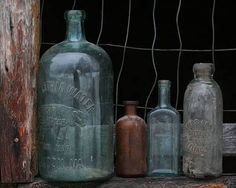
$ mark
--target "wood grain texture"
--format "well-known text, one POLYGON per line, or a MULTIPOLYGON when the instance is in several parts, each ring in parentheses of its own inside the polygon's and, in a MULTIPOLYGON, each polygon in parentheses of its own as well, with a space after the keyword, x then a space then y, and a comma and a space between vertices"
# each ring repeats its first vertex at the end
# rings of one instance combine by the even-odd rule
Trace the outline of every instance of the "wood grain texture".
POLYGON ((236 123, 225 123, 224 126, 223 133, 224 143, 224 147, 223 152, 225 156, 232 156, 232 155, 236 156, 236 123))
POLYGON ((39 55, 39 14, 40 0, 1 0, 0 3, 0 73, 0 181, 5 183, 20 182, 29 182, 37 172, 36 157, 36 83, 36 77, 39 55))
POLYGON ((40 179, 36 179, 33 183, 25 185, 19 185, 18 188, 64 188, 68 187, 73 188, 73 187, 82 188, 96 188, 94 187, 103 188, 235 188, 236 186, 236 177, 234 176, 224 176, 222 177, 217 179, 209 180, 193 180, 185 177, 163 178, 119 178, 115 177, 108 181, 103 183, 91 183, 93 182, 87 183, 49 183, 44 181, 40 179))
POLYGON ((0 188, 17 188, 18 185, 16 184, 11 184, 3 183, 5 184, 0 184, 0 188))

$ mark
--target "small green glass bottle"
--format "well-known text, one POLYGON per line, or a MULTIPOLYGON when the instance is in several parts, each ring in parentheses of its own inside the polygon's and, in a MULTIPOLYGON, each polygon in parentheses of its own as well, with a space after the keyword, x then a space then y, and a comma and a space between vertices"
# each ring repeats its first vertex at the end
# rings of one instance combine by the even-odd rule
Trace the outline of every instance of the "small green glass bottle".
POLYGON ((158 106, 149 112, 147 120, 148 134, 148 169, 147 176, 174 176, 178 175, 179 171, 180 161, 180 117, 179 113, 176 109, 171 106, 170 101, 170 90, 171 82, 168 80, 159 80, 158 85, 158 106))
POLYGON ((78 10, 71 10, 65 13, 65 17, 67 24, 66 40, 57 44, 44 53, 41 59, 38 87, 39 154, 39 170, 41 177, 53 181, 90 181, 109 178, 113 173, 113 76, 111 60, 105 51, 99 47, 87 41, 85 37, 84 28, 85 12, 78 10))

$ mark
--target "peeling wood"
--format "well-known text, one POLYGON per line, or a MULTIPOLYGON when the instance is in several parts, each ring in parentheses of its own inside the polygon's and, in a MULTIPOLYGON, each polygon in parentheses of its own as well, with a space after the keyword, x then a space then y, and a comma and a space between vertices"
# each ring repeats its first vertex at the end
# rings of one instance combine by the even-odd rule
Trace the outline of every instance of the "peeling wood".
POLYGON ((0 181, 4 183, 23 182, 27 182, 32 181, 33 177, 37 172, 36 158, 36 74, 38 65, 39 53, 39 10, 40 0, 2 0, 0 3, 0 59, 0 154, 0 181))

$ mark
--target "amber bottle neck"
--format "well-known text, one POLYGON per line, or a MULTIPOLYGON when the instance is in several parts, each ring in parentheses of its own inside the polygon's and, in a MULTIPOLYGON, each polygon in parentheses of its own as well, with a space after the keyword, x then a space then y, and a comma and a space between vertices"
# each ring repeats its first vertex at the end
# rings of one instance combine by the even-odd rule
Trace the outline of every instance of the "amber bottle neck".
POLYGON ((132 104, 126 104, 125 107, 125 114, 128 115, 136 115, 137 113, 136 109, 136 105, 132 104))

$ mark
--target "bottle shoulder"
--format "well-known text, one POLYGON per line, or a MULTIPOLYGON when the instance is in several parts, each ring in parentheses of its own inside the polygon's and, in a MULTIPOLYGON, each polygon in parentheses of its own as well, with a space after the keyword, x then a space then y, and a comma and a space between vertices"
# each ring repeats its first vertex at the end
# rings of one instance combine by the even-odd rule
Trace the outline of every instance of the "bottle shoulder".
POLYGON ((50 48, 45 52, 43 54, 41 58, 41 63, 49 63, 55 56, 66 55, 71 54, 69 55, 78 54, 87 54, 87 56, 90 56, 96 58, 94 59, 99 59, 103 61, 101 62, 107 62, 111 63, 111 60, 109 56, 105 50, 98 46, 92 43, 85 40, 79 41, 67 41, 65 40, 55 45, 50 48))
POLYGON ((106 72, 102 75, 110 75, 111 78, 113 74, 112 64, 111 60, 108 54, 101 48, 91 43, 86 41, 74 42, 63 41, 63 42, 57 44, 53 46, 44 53, 40 61, 40 71, 44 71, 46 75, 70 74, 74 74, 76 71, 78 74, 90 72, 106 72))
POLYGON ((220 88, 220 87, 217 82, 213 79, 207 80, 193 79, 193 81, 192 79, 188 85, 188 87, 197 87, 195 88, 199 87, 203 87, 212 88, 217 87, 215 88, 220 88))
POLYGON ((155 121, 160 122, 176 122, 180 123, 180 115, 178 111, 174 108, 173 107, 163 108, 158 108, 158 107, 154 109, 148 113, 147 120, 148 124, 150 124, 150 122, 157 122, 155 121))
POLYGON ((209 84, 208 82, 207 84, 203 82, 190 82, 190 83, 187 87, 184 94, 184 99, 183 104, 185 111, 184 109, 184 114, 189 113, 192 111, 194 111, 206 109, 214 109, 213 111, 217 110, 222 111, 223 107, 223 99, 221 90, 218 84, 214 80, 209 84))
POLYGON ((144 125, 146 124, 144 120, 140 117, 136 115, 125 115, 123 116, 117 120, 116 125, 119 126, 128 125, 126 126, 132 125, 137 123, 137 125, 144 125))
POLYGON ((168 106, 162 107, 158 106, 151 110, 148 115, 150 116, 152 115, 165 113, 169 114, 168 113, 170 114, 179 115, 179 112, 173 107, 169 105, 168 106))
POLYGON ((194 94, 199 95, 219 95, 220 97, 222 96, 221 89, 217 82, 213 79, 212 79, 209 81, 199 80, 193 79, 187 86, 186 90, 185 91, 185 96, 194 94))

